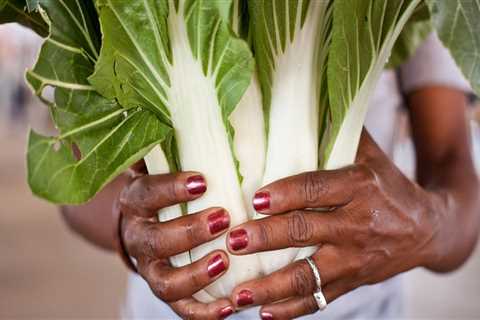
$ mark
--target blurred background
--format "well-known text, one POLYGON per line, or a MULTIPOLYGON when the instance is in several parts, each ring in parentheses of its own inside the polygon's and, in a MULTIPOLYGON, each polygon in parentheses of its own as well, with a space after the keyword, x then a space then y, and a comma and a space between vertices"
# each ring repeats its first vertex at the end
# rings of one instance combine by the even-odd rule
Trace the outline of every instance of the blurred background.
MULTIPOLYGON (((25 69, 33 65, 41 40, 28 30, 15 25, 0 25, 0 319, 38 318, 59 319, 69 318, 84 319, 118 318, 124 296, 127 270, 115 255, 100 250, 89 245, 68 230, 56 207, 32 196, 26 183, 25 172, 25 159, 26 137, 30 126, 43 133, 55 132, 51 126, 47 109, 32 96, 23 79, 25 69)), ((480 248, 478 248, 468 263, 455 273, 440 276, 421 270, 414 270, 402 276, 406 287, 405 301, 409 319, 480 319, 480 248)), ((414 173, 412 144, 409 138, 408 122, 403 110, 399 110, 398 114, 395 159, 398 165, 410 176, 414 173)), ((469 119, 472 130, 472 146, 475 155, 477 167, 480 171, 480 103, 472 96, 469 119)))

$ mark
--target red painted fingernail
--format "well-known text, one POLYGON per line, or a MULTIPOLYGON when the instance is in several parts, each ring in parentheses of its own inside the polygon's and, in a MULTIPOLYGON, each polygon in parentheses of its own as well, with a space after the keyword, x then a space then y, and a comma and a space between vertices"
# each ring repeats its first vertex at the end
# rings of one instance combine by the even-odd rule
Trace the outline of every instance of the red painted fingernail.
POLYGON ((218 275, 226 269, 226 267, 221 255, 217 255, 211 259, 208 264, 207 271, 209 276, 212 278, 218 275))
POLYGON ((243 306, 248 305, 253 303, 253 296, 252 292, 246 289, 244 289, 239 292, 237 296, 237 305, 239 306, 243 306))
POLYGON ((228 307, 225 307, 219 311, 220 318, 223 319, 231 315, 232 313, 233 315, 233 308, 230 306, 226 306, 228 307))
POLYGON ((200 175, 195 175, 197 176, 192 176, 187 179, 186 183, 186 187, 188 191, 191 195, 198 195, 203 194, 206 190, 206 183, 204 178, 200 175))
POLYGON ((233 230, 229 235, 229 244, 231 248, 235 251, 237 251, 243 249, 247 246, 248 242, 248 236, 246 230, 242 229, 236 229, 238 230, 233 230))
POLYGON ((211 234, 215 234, 228 228, 230 223, 229 217, 226 213, 224 209, 217 211, 209 215, 207 219, 208 221, 208 226, 211 234))
POLYGON ((267 192, 259 192, 255 194, 253 201, 253 205, 256 211, 260 211, 265 210, 270 208, 270 194, 267 192))
POLYGON ((264 320, 273 320, 273 315, 271 313, 267 312, 261 312, 261 319, 264 320))

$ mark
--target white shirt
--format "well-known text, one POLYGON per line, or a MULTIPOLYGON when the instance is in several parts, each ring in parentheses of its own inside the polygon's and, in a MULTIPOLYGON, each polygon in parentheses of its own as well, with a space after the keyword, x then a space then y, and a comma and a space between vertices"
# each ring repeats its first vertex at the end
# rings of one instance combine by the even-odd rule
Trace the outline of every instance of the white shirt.
MULTIPOLYGON (((393 155, 394 140, 398 122, 397 111, 403 104, 403 93, 408 93, 428 85, 439 85, 452 87, 465 91, 469 91, 469 85, 455 64, 448 51, 443 47, 436 34, 431 34, 415 53, 413 57, 396 71, 390 70, 384 71, 371 99, 366 121, 366 127, 381 148, 389 155, 393 155)), ((339 298, 330 304, 326 310, 321 313, 302 317, 302 319, 322 319, 326 320, 343 319, 382 319, 403 317, 402 307, 403 296, 401 275, 387 281, 374 285, 361 287, 339 298)), ((140 276, 132 274, 129 278, 128 290, 124 310, 124 318, 147 319, 180 319, 165 303, 156 298, 151 292, 146 282, 140 276)), ((232 316, 228 319, 259 319, 258 307, 245 310, 232 316)))

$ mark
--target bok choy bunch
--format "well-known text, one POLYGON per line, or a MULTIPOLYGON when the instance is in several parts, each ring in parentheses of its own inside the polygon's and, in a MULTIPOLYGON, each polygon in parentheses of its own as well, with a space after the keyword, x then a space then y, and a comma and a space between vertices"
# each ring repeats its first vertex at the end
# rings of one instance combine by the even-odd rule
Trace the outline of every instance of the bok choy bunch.
MULTIPOLYGON (((203 172, 209 187, 204 196, 183 206, 165 208, 159 212, 160 222, 215 206, 223 207, 230 213, 232 226, 261 216, 252 211, 251 198, 260 186, 290 175, 318 169, 334 169, 353 163, 370 96, 391 54, 398 60, 402 53, 414 51, 413 34, 417 28, 409 27, 413 16, 420 16, 425 26, 435 28, 475 90, 480 93, 480 33, 479 6, 474 1, 414 0, 199 0, 0 0, 0 22, 19 22, 46 37, 36 64, 26 75, 30 87, 49 108, 59 134, 53 138, 30 132, 27 160, 29 185, 35 194, 54 203, 77 204, 88 201, 111 180, 143 157, 151 175, 190 169, 203 172), (55 88, 52 101, 43 94, 47 87, 55 88), (400 36, 403 49, 397 52, 396 41, 400 36)), ((312 248, 292 248, 256 255, 230 256, 230 269, 220 279, 195 296, 205 302, 226 295, 239 283, 270 272, 311 253, 312 248)), ((225 236, 170 259, 175 267, 189 264, 215 249, 225 249, 225 236)))

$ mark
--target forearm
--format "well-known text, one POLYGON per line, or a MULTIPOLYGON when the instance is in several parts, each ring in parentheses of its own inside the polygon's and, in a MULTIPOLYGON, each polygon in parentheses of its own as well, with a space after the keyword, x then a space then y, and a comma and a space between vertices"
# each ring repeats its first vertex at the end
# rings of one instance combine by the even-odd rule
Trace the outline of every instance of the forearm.
POLYGON ((469 257, 475 246, 478 236, 480 221, 479 184, 470 152, 468 123, 465 119, 466 104, 461 92, 448 90, 444 88, 431 88, 410 97, 410 104, 413 114, 411 119, 417 156, 417 177, 419 184, 432 195, 433 199, 431 207, 432 214, 438 217, 438 222, 433 240, 432 251, 427 267, 433 271, 444 272, 456 269, 469 257), (443 113, 443 116, 436 117, 434 122, 430 118, 432 113, 443 113), (435 108, 435 111, 428 109, 435 108))
POLYGON ((463 264, 471 254, 477 242, 480 223, 479 184, 474 172, 453 164, 443 170, 443 176, 451 176, 443 181, 438 181, 427 186, 428 190, 434 195, 434 199, 438 199, 436 203, 432 206, 433 214, 438 215, 438 227, 432 254, 432 258, 430 262, 427 266, 431 270, 439 272, 446 272, 454 270, 463 264))
POLYGON ((114 250, 113 223, 112 207, 115 199, 128 180, 127 175, 122 175, 104 188, 96 197, 86 204, 78 206, 65 206, 61 207, 61 211, 64 218, 69 227, 89 242, 106 250, 114 250))

